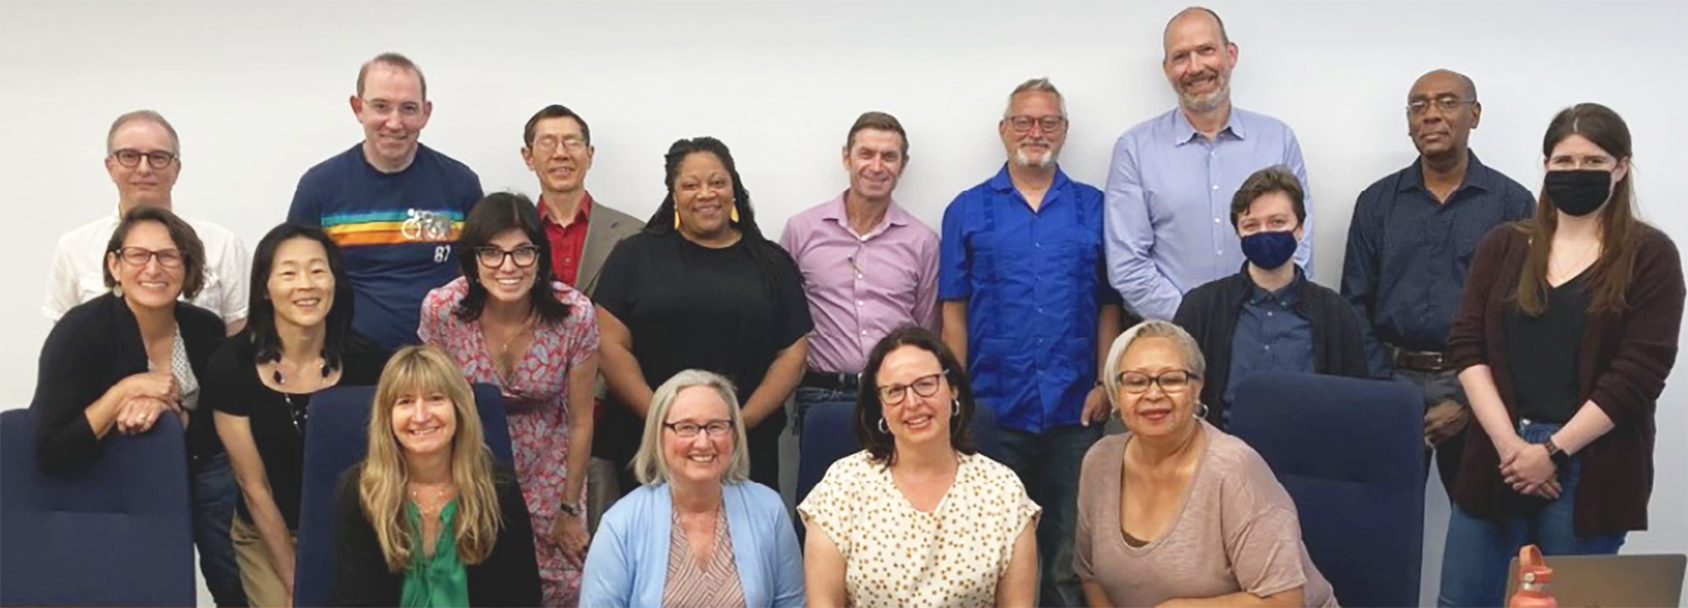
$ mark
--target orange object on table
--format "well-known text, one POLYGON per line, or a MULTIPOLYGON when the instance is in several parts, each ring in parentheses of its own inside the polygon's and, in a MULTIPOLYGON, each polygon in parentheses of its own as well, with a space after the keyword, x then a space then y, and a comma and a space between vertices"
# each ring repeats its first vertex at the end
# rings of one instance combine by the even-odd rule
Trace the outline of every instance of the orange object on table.
POLYGON ((1553 570, 1547 566, 1537 545, 1529 544, 1520 549, 1518 560, 1518 576, 1519 586, 1508 602, 1508 608, 1558 608, 1558 601, 1551 591, 1551 585, 1553 570))

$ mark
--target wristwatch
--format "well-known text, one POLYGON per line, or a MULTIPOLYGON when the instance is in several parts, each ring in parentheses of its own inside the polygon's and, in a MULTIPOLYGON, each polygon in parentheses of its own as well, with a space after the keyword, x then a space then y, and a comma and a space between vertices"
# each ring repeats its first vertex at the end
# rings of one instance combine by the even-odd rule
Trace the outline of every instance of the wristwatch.
POLYGON ((559 510, 563 513, 571 517, 579 517, 580 513, 579 509, 575 505, 565 502, 564 502, 559 505, 559 510))
POLYGON ((1543 440, 1541 443, 1545 449, 1550 459, 1555 466, 1557 470, 1564 470, 1569 466, 1571 458, 1571 454, 1564 452, 1550 437, 1543 440))

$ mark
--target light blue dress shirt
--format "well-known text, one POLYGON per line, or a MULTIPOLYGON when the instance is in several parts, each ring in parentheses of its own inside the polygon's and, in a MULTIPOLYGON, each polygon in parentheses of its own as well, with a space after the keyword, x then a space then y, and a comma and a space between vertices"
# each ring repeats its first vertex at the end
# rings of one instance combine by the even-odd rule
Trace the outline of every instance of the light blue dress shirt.
MULTIPOLYGON (((1105 191, 1105 237, 1109 281, 1129 306, 1145 318, 1172 319, 1185 292, 1197 286, 1235 273, 1244 260, 1230 216, 1231 199, 1247 178, 1257 170, 1275 165, 1286 165, 1299 179, 1304 190, 1310 193, 1302 153, 1293 131, 1281 121, 1233 107, 1225 125, 1213 141, 1197 132, 1179 108, 1133 127, 1117 139, 1105 191)), ((1304 200, 1307 213, 1303 238, 1293 260, 1308 272, 1312 273, 1313 202, 1310 194, 1304 200)))

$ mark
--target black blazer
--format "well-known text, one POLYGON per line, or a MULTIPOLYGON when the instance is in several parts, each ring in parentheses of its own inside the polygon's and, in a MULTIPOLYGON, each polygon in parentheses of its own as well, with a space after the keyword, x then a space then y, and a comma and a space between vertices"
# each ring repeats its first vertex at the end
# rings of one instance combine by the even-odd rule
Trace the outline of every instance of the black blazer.
MULTIPOLYGON (((97 459, 102 452, 102 445, 85 416, 85 410, 123 379, 148 370, 148 360, 136 318, 123 299, 109 293, 70 309, 54 326, 41 350, 35 394, 29 407, 36 420, 35 452, 40 468, 50 473, 64 472, 97 459)), ((213 313, 183 302, 176 302, 174 313, 192 369, 203 385, 209 358, 224 338, 226 330, 222 321, 213 313)), ((202 403, 191 413, 187 430, 188 453, 193 456, 213 455, 224 450, 213 429, 210 405, 202 403)))
MULTIPOLYGON (((542 602, 537 562, 529 513, 513 472, 502 465, 497 465, 495 484, 503 520, 492 552, 483 563, 465 566, 470 606, 480 607, 539 606, 542 602)), ((389 572, 374 528, 360 504, 358 481, 362 468, 361 464, 346 470, 339 479, 336 498, 336 530, 337 588, 335 604, 341 606, 399 606, 405 573, 389 572)))
MULTIPOLYGON (((1211 410, 1206 420, 1224 430, 1223 412, 1230 406, 1221 399, 1228 385, 1233 337, 1238 318, 1253 286, 1244 264, 1244 272, 1214 280, 1186 293, 1173 321, 1191 334, 1201 348, 1207 366, 1201 400, 1211 410)), ((1315 373, 1360 378, 1372 378, 1368 355, 1369 328, 1353 307, 1336 292, 1303 277, 1299 281, 1295 312, 1310 322, 1315 373)))

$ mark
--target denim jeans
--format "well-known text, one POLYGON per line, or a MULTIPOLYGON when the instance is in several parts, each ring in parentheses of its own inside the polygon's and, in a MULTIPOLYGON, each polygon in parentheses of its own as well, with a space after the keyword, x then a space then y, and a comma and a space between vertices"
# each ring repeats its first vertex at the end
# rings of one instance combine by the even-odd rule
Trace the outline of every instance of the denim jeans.
POLYGON ((1039 557, 1040 589, 1038 607, 1085 606, 1079 582, 1073 568, 1073 543, 1076 533, 1077 506, 1076 502, 1081 469, 1086 452, 1102 435, 1102 424, 1062 427, 1039 434, 1003 429, 999 431, 1003 452, 1003 463, 1017 474, 1032 499, 1043 508, 1036 534, 1039 557))
MULTIPOLYGON (((1438 607, 1505 605, 1507 590, 1505 586, 1510 561, 1525 544, 1537 544, 1545 555, 1615 555, 1626 540, 1627 533, 1611 533, 1579 538, 1574 531, 1574 497, 1582 466, 1580 458, 1573 457, 1568 467, 1556 473, 1562 489, 1560 498, 1553 501, 1513 494, 1502 522, 1484 519, 1468 513, 1455 504, 1452 509, 1443 559, 1438 607)), ((1555 423, 1541 423, 1524 420, 1519 423, 1520 437, 1531 444, 1546 439, 1563 425, 1555 423)))
POLYGON ((191 460, 192 522, 194 540, 199 556, 201 573, 217 607, 247 607, 247 599, 242 585, 230 531, 239 494, 226 452, 211 456, 196 457, 191 460))
MULTIPOLYGON (((1418 387, 1424 396, 1426 411, 1445 400, 1454 400, 1469 408, 1469 404, 1455 370, 1428 372, 1396 368, 1393 373, 1393 380, 1418 387)), ((1439 476, 1444 488, 1451 494, 1462 456, 1466 439, 1465 433, 1473 428, 1480 428, 1472 415, 1464 429, 1447 438, 1432 450, 1426 449, 1425 466, 1427 474, 1433 454, 1439 476)))
MULTIPOLYGON (((795 392, 796 418, 794 425, 794 434, 798 436, 800 442, 805 416, 809 409, 819 405, 831 403, 842 403, 853 408, 858 400, 856 391, 827 389, 808 387, 800 387, 795 392)), ((848 428, 842 432, 851 432, 848 428)))

